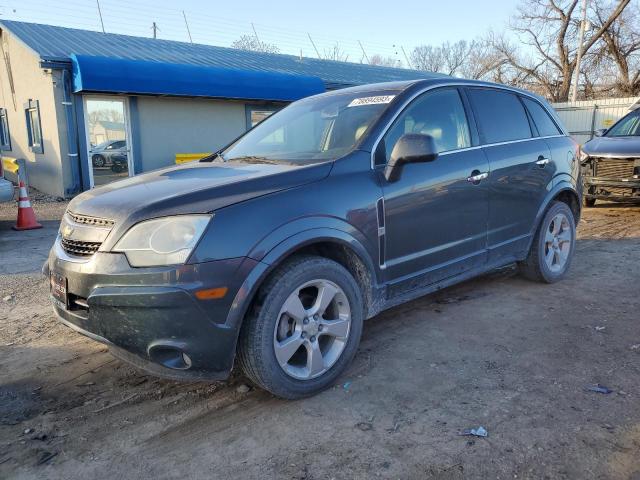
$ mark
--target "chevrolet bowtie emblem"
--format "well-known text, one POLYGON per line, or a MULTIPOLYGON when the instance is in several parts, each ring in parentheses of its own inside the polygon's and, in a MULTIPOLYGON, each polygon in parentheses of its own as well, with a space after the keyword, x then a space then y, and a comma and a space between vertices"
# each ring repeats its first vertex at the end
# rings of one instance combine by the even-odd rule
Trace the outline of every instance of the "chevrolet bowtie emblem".
POLYGON ((74 231, 74 230, 71 226, 67 225, 65 225, 62 230, 62 235, 65 237, 67 237, 71 235, 74 231))

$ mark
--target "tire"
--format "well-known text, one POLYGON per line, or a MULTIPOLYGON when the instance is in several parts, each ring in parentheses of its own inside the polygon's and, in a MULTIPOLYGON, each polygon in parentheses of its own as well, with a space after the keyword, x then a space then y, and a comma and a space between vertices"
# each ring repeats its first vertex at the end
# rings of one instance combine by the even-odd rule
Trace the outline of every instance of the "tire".
POLYGON ((574 215, 568 205, 557 200, 549 208, 545 214, 539 226, 532 243, 527 258, 518 264, 521 275, 531 280, 547 283, 553 283, 559 281, 566 275, 571 263, 575 248, 576 229, 574 215))
POLYGON ((260 289, 254 306, 245 319, 240 335, 238 353, 239 364, 248 378, 260 387, 281 398, 296 399, 311 396, 331 386, 351 362, 357 350, 362 332, 363 314, 362 294, 358 285, 350 273, 342 265, 322 257, 304 255, 292 258, 274 272, 260 289), (315 307, 322 304, 320 297, 331 300, 326 308, 318 310, 319 315, 312 315, 315 307), (323 354, 316 363, 310 359, 318 360, 317 353, 323 354), (350 321, 345 323, 348 313, 350 321))
POLYGON ((115 173, 121 173, 125 171, 125 167, 121 164, 117 163, 113 163, 111 167, 111 170, 115 173))
POLYGON ((594 198, 584 198, 584 203, 583 201, 584 206, 589 208, 594 207, 596 203, 596 199, 594 198))
POLYGON ((94 167, 100 168, 105 166, 106 162, 104 156, 98 154, 92 156, 92 162, 94 167))

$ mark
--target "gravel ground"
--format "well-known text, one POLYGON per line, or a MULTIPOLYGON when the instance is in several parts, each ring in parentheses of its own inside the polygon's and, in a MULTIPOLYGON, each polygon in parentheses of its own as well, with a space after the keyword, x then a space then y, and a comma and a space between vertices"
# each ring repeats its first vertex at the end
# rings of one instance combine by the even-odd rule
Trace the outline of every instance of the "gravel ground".
POLYGON ((106 348, 69 330, 56 321, 49 305, 47 283, 38 271, 66 204, 34 195, 36 212, 45 229, 19 234, 9 229, 15 218, 15 205, 0 205, 0 316, 0 478, 280 478, 284 479, 457 478, 640 478, 640 239, 640 206, 605 205, 584 211, 573 267, 566 281, 553 285, 534 284, 517 277, 508 268, 387 311, 366 323, 360 349, 354 363, 335 387, 309 400, 285 402, 251 386, 236 372, 227 383, 180 383, 156 379, 113 359, 106 348), (489 432, 485 439, 458 435, 463 429, 482 426, 489 432), (589 391, 586 387, 600 383, 613 391, 608 394, 589 391))

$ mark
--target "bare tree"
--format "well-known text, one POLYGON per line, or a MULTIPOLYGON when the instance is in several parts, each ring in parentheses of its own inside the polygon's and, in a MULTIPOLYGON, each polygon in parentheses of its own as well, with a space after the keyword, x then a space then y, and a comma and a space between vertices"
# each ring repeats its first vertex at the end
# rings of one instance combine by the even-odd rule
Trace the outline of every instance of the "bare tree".
POLYGON ((322 56, 325 60, 329 60, 345 62, 348 61, 348 55, 342 49, 337 42, 334 46, 328 49, 325 48, 322 56))
POLYGON ((446 42, 438 46, 427 45, 416 47, 411 53, 411 61, 414 68, 427 71, 437 72, 460 77, 476 79, 493 79, 492 72, 497 69, 503 60, 493 47, 490 41, 486 39, 477 39, 470 42, 463 40, 452 43, 446 42))
POLYGON ((385 57, 380 54, 373 54, 369 59, 369 64, 372 65, 382 66, 389 67, 395 67, 399 68, 402 67, 402 62, 392 56, 387 56, 385 57))
MULTIPOLYGON (((579 13, 577 7, 579 0, 528 0, 520 4, 517 16, 513 19, 511 28, 518 36, 520 41, 532 49, 533 55, 523 55, 518 47, 501 37, 493 46, 503 57, 503 61, 521 74, 519 80, 539 84, 546 96, 555 101, 564 101, 568 99, 574 70, 576 66, 577 46, 575 42, 580 23, 578 19, 579 13)), ((616 0, 615 5, 600 25, 594 30, 587 32, 582 48, 583 55, 589 51, 601 38, 630 2, 630 0, 616 0)))
POLYGON ((414 48, 410 55, 411 63, 415 69, 433 72, 442 72, 444 61, 442 57, 442 53, 440 47, 435 47, 431 45, 422 45, 414 48))
MULTIPOLYGON (((640 6, 636 4, 626 8, 619 17, 617 21, 613 23, 603 32, 602 41, 594 53, 592 63, 598 67, 598 71, 602 71, 605 78, 604 85, 613 85, 617 93, 622 95, 633 96, 640 94, 640 6)), ((594 3, 594 15, 598 26, 604 24, 613 6, 601 0, 594 3)))
POLYGON ((232 48, 234 48, 247 51, 251 51, 267 53, 279 53, 280 51, 279 47, 274 44, 270 44, 259 40, 258 37, 251 35, 242 35, 239 39, 235 40, 231 45, 232 48))

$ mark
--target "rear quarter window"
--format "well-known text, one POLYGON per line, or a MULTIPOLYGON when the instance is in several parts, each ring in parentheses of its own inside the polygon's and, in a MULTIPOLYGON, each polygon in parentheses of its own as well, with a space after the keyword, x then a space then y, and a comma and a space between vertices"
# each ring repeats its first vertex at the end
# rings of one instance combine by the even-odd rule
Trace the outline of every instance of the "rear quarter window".
POLYGON ((536 101, 523 97, 521 97, 525 105, 531 116, 540 136, 547 136, 558 135, 562 133, 545 109, 536 101))
POLYGON ((531 138, 531 128, 523 105, 515 94, 505 91, 486 89, 470 89, 468 92, 478 125, 485 144, 519 140, 531 138))

